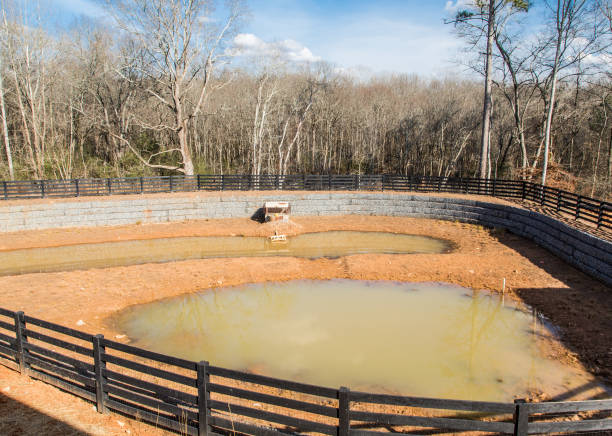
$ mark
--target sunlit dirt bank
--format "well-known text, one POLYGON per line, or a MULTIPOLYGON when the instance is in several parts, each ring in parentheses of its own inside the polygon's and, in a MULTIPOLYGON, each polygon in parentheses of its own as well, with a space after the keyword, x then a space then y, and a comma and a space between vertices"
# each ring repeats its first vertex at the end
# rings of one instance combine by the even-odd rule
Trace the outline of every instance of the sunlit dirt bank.
MULTIPOLYGON (((547 337, 541 344, 544 353, 580 371, 584 370, 584 385, 567 393, 541 391, 532 393, 536 399, 591 398, 599 392, 598 383, 612 383, 612 353, 609 333, 612 329, 612 292, 607 286, 587 276, 531 242, 502 230, 454 222, 397 217, 343 216, 339 217, 297 217, 279 230, 288 235, 335 230, 378 231, 429 236, 450 241, 455 250, 441 254, 365 254, 329 259, 309 259, 289 257, 204 259, 63 272, 30 274, 0 277, 0 306, 12 310, 21 310, 33 316, 121 341, 128 341, 109 319, 117 312, 130 306, 208 289, 251 283, 300 279, 331 279, 384 280, 414 282, 444 282, 471 288, 502 292, 505 278, 506 297, 522 300, 556 326, 559 341, 547 337)), ((269 236, 276 228, 271 224, 261 224, 246 218, 100 228, 35 231, 3 234, 0 249, 59 246, 82 243, 140 239, 218 235, 269 236)), ((36 382, 27 382, 15 373, 0 366, 0 395, 52 416, 67 397, 55 389, 36 382)), ((90 404, 75 399, 70 401, 70 413, 57 418, 69 422, 86 422, 101 430, 98 434, 126 434, 127 427, 116 423, 127 419, 95 418, 90 404)), ((0 424, 10 419, 10 408, 0 407, 0 424)), ((132 434, 142 431, 130 424, 132 434)))

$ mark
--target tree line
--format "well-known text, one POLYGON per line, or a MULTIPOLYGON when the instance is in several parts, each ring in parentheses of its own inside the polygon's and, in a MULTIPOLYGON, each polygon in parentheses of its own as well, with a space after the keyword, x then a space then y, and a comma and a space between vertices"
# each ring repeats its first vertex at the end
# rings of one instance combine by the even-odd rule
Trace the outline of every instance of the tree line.
POLYGON ((466 43, 472 77, 436 79, 397 74, 357 80, 324 63, 298 64, 287 61, 281 54, 230 62, 236 55, 232 43, 247 13, 243 3, 235 1, 215 12, 213 0, 155 0, 114 0, 108 4, 112 20, 80 19, 68 28, 51 28, 44 15, 4 2, 0 27, 0 108, 3 150, 0 159, 0 179, 116 177, 152 175, 208 173, 296 174, 381 173, 472 177, 523 178, 609 199, 612 185, 611 63, 609 39, 612 28, 611 3, 574 0, 541 1, 477 0, 446 20, 466 43), (539 31, 534 34, 529 19, 537 11, 539 31))

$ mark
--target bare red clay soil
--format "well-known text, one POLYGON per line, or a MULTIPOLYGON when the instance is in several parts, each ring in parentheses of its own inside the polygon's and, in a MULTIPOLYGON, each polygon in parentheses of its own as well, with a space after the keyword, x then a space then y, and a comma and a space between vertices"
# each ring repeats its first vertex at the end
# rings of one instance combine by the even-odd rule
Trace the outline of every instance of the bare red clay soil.
MULTIPOLYGON (((333 259, 264 258, 206 259, 90 270, 0 277, 0 307, 24 311, 29 315, 114 339, 119 333, 107 320, 113 313, 132 305, 212 288, 266 281, 344 278, 370 280, 389 280, 414 282, 435 281, 452 283, 476 289, 486 289, 501 292, 504 277, 508 297, 520 299, 540 312, 559 328, 560 342, 551 342, 545 352, 572 366, 585 368, 603 382, 612 385, 612 289, 580 272, 533 243, 504 231, 453 222, 395 217, 344 216, 340 217, 297 217, 280 231, 290 234, 336 230, 382 231, 430 236, 450 240, 456 248, 449 254, 359 255, 333 259)), ((161 430, 113 414, 100 416, 92 410, 92 405, 40 382, 32 381, 0 365, 0 434, 162 434, 161 430)), ((258 223, 248 219, 226 219, 178 223, 20 232, 1 235, 0 250, 123 240, 191 236, 229 235, 266 236, 274 233, 275 225, 258 223)), ((567 398, 579 397, 579 392, 568 392, 567 398)), ((548 399, 545 392, 538 399, 548 399)))

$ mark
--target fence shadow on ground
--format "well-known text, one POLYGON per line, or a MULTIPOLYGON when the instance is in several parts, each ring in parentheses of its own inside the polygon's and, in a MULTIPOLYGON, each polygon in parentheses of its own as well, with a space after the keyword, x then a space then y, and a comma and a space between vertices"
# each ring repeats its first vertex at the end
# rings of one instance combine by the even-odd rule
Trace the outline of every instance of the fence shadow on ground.
POLYGON ((0 394, 0 408, 3 412, 0 413, 0 434, 7 436, 47 435, 54 436, 87 436, 88 434, 62 421, 56 419, 30 407, 1 393, 0 394))
POLYGON ((612 329, 612 293, 610 287, 578 270, 535 243, 504 231, 491 233, 501 243, 514 250, 553 277, 563 283, 564 286, 545 288, 515 287, 510 279, 507 284, 521 299, 526 304, 542 315, 560 330, 560 339, 566 347, 577 355, 583 365, 595 375, 602 378, 608 385, 612 387, 612 354, 610 354, 610 338, 609 333, 612 329))

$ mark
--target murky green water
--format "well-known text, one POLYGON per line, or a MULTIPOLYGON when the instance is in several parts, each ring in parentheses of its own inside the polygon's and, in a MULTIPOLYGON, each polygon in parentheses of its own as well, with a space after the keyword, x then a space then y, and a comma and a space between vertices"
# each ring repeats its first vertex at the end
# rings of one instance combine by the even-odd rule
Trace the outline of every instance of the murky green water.
POLYGON ((268 238, 260 237, 223 236, 171 238, 115 242, 46 248, 26 249, 0 252, 0 275, 19 274, 37 272, 48 272, 129 265, 203 258, 236 257, 287 256, 312 258, 341 256, 366 253, 406 254, 411 253, 439 253, 448 251, 450 247, 448 242, 431 237, 380 232, 332 231, 328 232, 310 233, 288 238, 287 242, 273 244, 268 238))
POLYGON ((208 360, 212 364, 282 378, 335 387, 345 385, 355 389, 435 397, 509 401, 515 396, 541 389, 551 392, 560 392, 584 382, 576 372, 540 355, 536 337, 546 331, 529 312, 503 302, 500 297, 451 285, 333 280, 260 284, 215 290, 134 307, 120 313, 114 320, 137 346, 193 360, 208 360))

